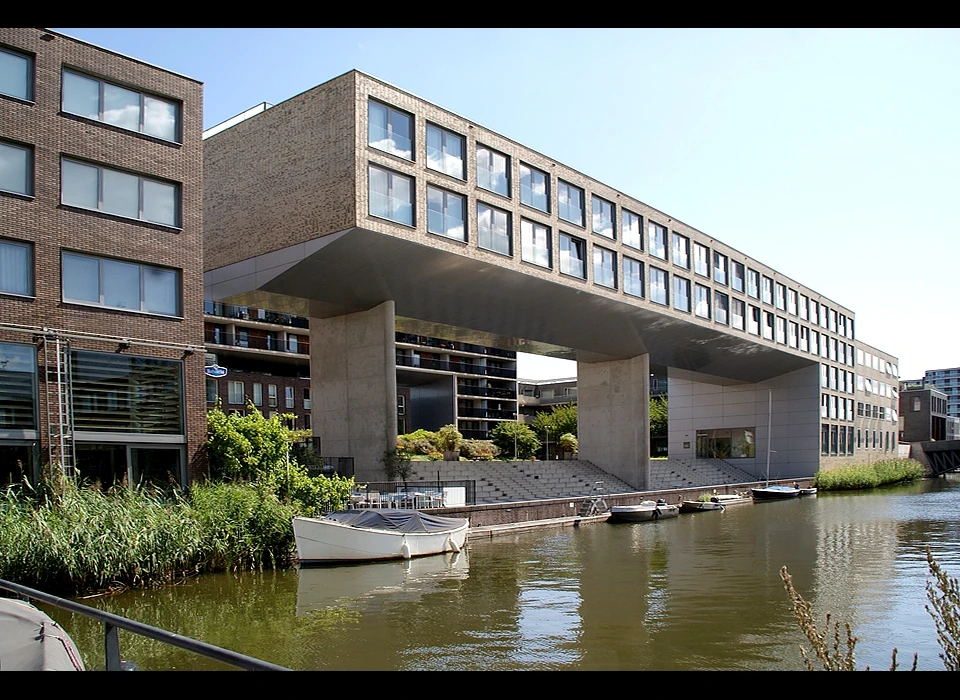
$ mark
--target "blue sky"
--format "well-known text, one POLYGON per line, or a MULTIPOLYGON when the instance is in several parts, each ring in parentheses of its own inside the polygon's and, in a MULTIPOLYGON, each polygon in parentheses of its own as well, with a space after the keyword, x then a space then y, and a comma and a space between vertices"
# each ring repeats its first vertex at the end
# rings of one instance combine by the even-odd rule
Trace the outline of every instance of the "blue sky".
MULTIPOLYGON (((954 208, 960 189, 960 89, 960 30, 234 29, 62 29, 55 30, 204 81, 204 126, 208 128, 262 101, 277 103, 351 69, 360 69, 546 154, 677 218, 854 310, 858 339, 899 357, 901 378, 917 378, 927 369, 960 366, 960 338, 954 282, 960 238, 954 208)), ((573 376, 575 365, 523 361, 519 370, 522 377, 573 376)))

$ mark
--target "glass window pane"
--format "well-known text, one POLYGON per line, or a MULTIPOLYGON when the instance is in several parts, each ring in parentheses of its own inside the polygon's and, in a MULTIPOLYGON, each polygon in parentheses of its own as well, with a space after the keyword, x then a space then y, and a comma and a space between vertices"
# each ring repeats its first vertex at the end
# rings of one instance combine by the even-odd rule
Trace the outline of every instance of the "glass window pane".
POLYGON ((511 255, 511 233, 509 227, 509 217, 507 213, 482 204, 478 204, 478 246, 482 248, 506 255, 511 255))
POLYGON ((527 221, 521 221, 522 260, 546 267, 550 267, 551 263, 550 256, 550 229, 544 226, 527 221))
POLYGON ((65 253, 62 257, 62 275, 63 297, 65 301, 79 301, 100 304, 99 273, 99 259, 65 253))
POLYGON ((32 99, 32 80, 31 59, 26 56, 0 49, 0 93, 26 100, 32 99))
POLYGON ((176 271, 143 266, 144 302, 143 307, 145 311, 169 315, 179 315, 179 304, 178 275, 176 271))
POLYGON ((370 101, 368 112, 368 132, 369 144, 374 147, 404 158, 412 160, 412 118, 407 114, 381 104, 370 101))
POLYGON ((594 247, 594 283, 611 288, 616 288, 616 257, 614 252, 595 246, 594 247))
POLYGON ((614 211, 614 204, 595 196, 592 199, 592 229, 594 233, 610 238, 615 238, 613 219, 614 211))
POLYGON ((370 214, 413 226, 412 182, 409 178, 371 166, 369 170, 369 200, 370 214))
POLYGON ((142 219, 149 221, 173 226, 177 226, 177 186, 152 180, 143 179, 143 210, 142 219))
POLYGON ((31 152, 29 148, 6 143, 0 143, 0 190, 28 195, 32 193, 32 163, 31 152))
POLYGON ((140 265, 105 259, 100 261, 102 268, 103 302, 105 306, 134 310, 141 310, 140 269, 140 265))
POLYGON ((143 132, 147 134, 171 141, 178 141, 178 128, 177 121, 179 109, 177 104, 169 101, 144 95, 143 132))
POLYGON ((62 203, 94 209, 99 209, 99 195, 98 190, 99 168, 67 160, 62 160, 62 184, 62 203))
POLYGON ((103 122, 139 132, 140 126, 140 93, 114 85, 103 83, 103 122))
POLYGON ((464 179, 465 175, 463 153, 463 140, 460 136, 431 125, 427 125, 427 167, 460 179, 464 179))
POLYGON ((623 289, 625 293, 640 297, 643 297, 643 266, 641 262, 625 257, 623 259, 623 289))
POLYGON ((639 216, 622 209, 622 242, 626 245, 642 250, 641 220, 639 216))
POLYGON ((10 241, 0 241, 0 292, 15 294, 33 295, 33 275, 32 250, 29 244, 10 241))
POLYGON ((576 187, 560 181, 558 184, 558 214, 560 218, 578 225, 583 226, 584 222, 583 201, 583 191, 576 187))
POLYGON ((139 218, 140 178, 126 173, 105 169, 101 169, 103 180, 103 211, 132 218, 139 218))
POLYGON ((584 242, 561 233, 559 238, 560 252, 560 272, 582 278, 586 277, 584 262, 584 242))
POLYGON ((96 80, 64 70, 63 77, 62 109, 66 112, 97 120, 100 120, 100 82, 96 80))
POLYGON ((520 164, 520 193, 521 203, 545 212, 549 211, 548 200, 548 176, 544 173, 529 166, 520 164))
POLYGON ((665 260, 666 260, 666 228, 649 221, 649 254, 665 260))

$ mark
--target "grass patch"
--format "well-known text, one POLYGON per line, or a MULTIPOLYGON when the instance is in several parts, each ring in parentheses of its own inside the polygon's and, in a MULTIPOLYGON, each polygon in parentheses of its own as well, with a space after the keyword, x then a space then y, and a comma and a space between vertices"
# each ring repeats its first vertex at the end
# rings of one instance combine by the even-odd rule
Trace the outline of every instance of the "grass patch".
POLYGON ((819 471, 815 477, 817 488, 821 490, 848 490, 874 488, 885 485, 908 482, 923 478, 925 471, 922 465, 917 461, 908 459, 894 459, 863 465, 844 466, 826 471, 819 471))

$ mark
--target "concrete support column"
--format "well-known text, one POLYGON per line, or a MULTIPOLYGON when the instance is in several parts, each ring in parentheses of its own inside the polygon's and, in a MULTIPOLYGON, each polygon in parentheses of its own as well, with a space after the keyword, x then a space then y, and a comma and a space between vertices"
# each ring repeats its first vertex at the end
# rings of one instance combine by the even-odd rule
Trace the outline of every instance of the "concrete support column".
POLYGON ((645 354, 625 360, 594 363, 579 362, 577 379, 579 456, 616 476, 639 490, 647 490, 649 482, 649 397, 650 383, 649 356, 645 354))
POLYGON ((395 322, 395 307, 392 299, 369 310, 333 318, 310 318, 312 416, 314 435, 321 437, 322 456, 337 457, 353 457, 357 478, 363 480, 384 480, 381 458, 384 451, 396 448, 397 432, 395 322))

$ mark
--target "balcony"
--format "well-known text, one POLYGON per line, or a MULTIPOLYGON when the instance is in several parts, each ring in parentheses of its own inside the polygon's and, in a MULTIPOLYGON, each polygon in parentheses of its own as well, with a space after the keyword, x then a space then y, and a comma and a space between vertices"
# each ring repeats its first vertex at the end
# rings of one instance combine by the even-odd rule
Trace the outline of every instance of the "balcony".
POLYGON ((462 352, 500 357, 516 360, 516 353, 495 348, 447 340, 425 336, 396 332, 396 342, 401 343, 443 349, 456 352, 462 352))
POLYGON ((470 385, 458 384, 457 391, 457 395, 476 396, 514 400, 516 399, 516 393, 508 389, 474 386, 470 385))
POLYGON ((471 374, 516 379, 516 369, 507 369, 477 365, 460 362, 453 362, 420 358, 397 353, 396 362, 398 366, 471 374))
POLYGON ((216 316, 231 319, 255 321, 303 329, 309 329, 309 320, 303 317, 245 306, 240 306, 209 301, 204 301, 204 315, 216 316))
POLYGON ((244 334, 227 333, 208 329, 205 333, 205 342, 217 345, 260 350, 266 350, 303 355, 310 355, 309 342, 302 340, 293 341, 289 339, 285 341, 271 337, 257 337, 244 334))
POLYGON ((510 420, 516 420, 516 411, 510 411, 479 408, 458 408, 457 414, 459 418, 474 418, 487 419, 510 420))

